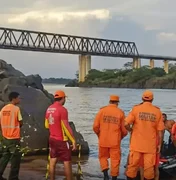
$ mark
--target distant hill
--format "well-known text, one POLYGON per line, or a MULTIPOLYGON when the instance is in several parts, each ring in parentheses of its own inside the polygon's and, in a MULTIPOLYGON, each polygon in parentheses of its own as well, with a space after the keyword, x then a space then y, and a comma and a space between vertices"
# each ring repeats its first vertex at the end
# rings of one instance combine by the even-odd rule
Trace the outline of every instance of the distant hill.
POLYGON ((55 84, 66 84, 73 80, 73 79, 59 78, 44 78, 43 80, 42 78, 42 83, 55 84))

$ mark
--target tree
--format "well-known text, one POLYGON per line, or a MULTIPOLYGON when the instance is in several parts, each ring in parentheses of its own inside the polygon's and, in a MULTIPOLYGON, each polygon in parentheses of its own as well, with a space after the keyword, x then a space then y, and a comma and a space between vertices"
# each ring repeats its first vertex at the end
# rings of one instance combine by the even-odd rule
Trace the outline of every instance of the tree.
POLYGON ((133 62, 128 62, 126 63, 122 66, 126 69, 132 69, 133 67, 133 62))
POLYGON ((174 63, 169 63, 169 67, 167 68, 169 68, 169 72, 170 74, 174 72, 176 72, 176 63, 172 64, 174 63))
POLYGON ((76 76, 76 80, 79 80, 79 71, 77 69, 75 76, 76 76))

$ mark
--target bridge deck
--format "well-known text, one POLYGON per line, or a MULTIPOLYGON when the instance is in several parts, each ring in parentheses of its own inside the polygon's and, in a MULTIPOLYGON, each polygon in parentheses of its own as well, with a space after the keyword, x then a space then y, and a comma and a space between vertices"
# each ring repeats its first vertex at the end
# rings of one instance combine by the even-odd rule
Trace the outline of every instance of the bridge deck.
POLYGON ((60 34, 49 33, 24 30, 5 28, 0 27, 0 49, 11 49, 16 50, 35 51, 46 52, 57 53, 80 54, 95 55, 100 56, 123 57, 128 57, 137 56, 138 54, 137 48, 134 42, 120 41, 111 40, 105 39, 100 39, 87 37, 75 36, 60 34))
POLYGON ((153 55, 139 54, 135 43, 133 42, 113 40, 93 38, 89 37, 74 36, 70 35, 50 33, 33 31, 17 29, 15 29, 0 27, 0 49, 22 50, 27 51, 34 51, 54 53, 80 54, 85 55, 103 56, 114 57, 131 58, 135 58, 135 57, 143 59, 165 60, 176 61, 176 57, 162 56, 153 55))

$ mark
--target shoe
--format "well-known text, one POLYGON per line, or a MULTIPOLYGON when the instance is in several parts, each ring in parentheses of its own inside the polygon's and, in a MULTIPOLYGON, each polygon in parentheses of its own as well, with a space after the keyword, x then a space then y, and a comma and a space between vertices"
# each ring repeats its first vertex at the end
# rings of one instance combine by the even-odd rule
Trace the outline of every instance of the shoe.
POLYGON ((112 180, 117 180, 117 176, 112 176, 112 180))
POLYGON ((109 176, 104 176, 104 180, 109 180, 109 176))
POLYGON ((104 180, 109 180, 108 169, 103 171, 104 175, 104 180))

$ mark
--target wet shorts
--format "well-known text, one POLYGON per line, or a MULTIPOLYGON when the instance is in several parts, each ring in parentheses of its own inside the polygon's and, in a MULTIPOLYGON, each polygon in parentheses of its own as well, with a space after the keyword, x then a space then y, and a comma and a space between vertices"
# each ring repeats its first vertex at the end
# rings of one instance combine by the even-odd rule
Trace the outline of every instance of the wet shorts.
POLYGON ((64 162, 65 161, 71 161, 71 150, 68 142, 66 141, 61 141, 51 138, 49 140, 50 153, 50 157, 53 158, 59 158, 57 159, 64 162))

